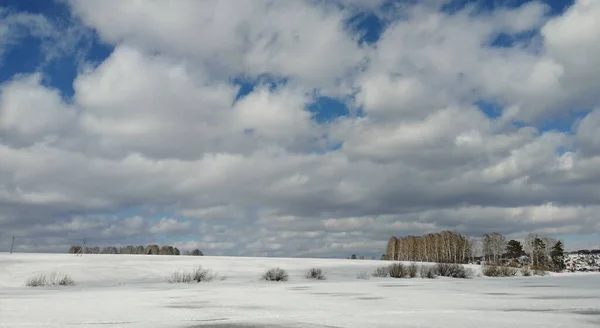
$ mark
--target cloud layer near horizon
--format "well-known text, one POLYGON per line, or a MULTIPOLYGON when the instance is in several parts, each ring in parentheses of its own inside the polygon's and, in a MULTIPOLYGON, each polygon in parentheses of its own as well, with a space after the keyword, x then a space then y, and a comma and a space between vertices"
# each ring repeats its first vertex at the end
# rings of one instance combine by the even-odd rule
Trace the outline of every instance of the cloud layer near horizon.
POLYGON ((0 37, 0 49, 7 51, 23 27, 48 44, 48 59, 71 50, 68 39, 52 48, 52 41, 67 33, 74 39, 93 33, 115 49, 102 63, 82 62, 69 99, 43 81, 43 73, 18 75, 0 85, 0 240, 16 234, 23 241, 21 250, 61 250, 69 243, 86 236, 98 244, 134 244, 164 240, 182 247, 200 247, 209 254, 289 256, 318 256, 381 252, 389 235, 418 234, 448 229, 474 235, 494 231, 516 236, 532 231, 555 235, 600 233, 600 80, 600 1, 579 0, 560 16, 549 16, 549 7, 533 1, 519 7, 477 12, 472 6, 450 14, 439 10, 445 1, 430 1, 380 10, 379 3, 302 1, 252 1, 182 1, 174 2, 69 1, 77 25, 55 32, 42 15, 0 14, 0 37), (375 43, 365 42, 357 29, 348 22, 360 12, 378 16, 385 28, 375 43), (345 103, 349 114, 318 121, 308 108, 324 97, 345 103), (484 100, 501 109, 492 116, 474 105, 484 100), (256 84, 252 91, 240 97, 240 79, 256 84), (514 41, 500 45, 493 42, 501 35, 514 41), (581 110, 581 119, 571 120, 572 110, 581 110), (566 120, 568 128, 550 128, 566 120))

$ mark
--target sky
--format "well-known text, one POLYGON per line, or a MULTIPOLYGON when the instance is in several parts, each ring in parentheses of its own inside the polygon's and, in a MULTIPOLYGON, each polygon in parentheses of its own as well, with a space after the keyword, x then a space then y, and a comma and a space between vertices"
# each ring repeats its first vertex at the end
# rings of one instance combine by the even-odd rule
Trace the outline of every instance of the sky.
POLYGON ((339 0, 89 1, 0 0, 0 251, 8 251, 12 236, 16 237, 15 250, 23 252, 62 252, 85 239, 89 245, 170 244, 185 249, 200 248, 207 255, 312 257, 380 256, 389 238, 450 230, 473 236, 497 232, 519 239, 531 232, 563 239, 568 249, 600 247, 600 1, 339 0))

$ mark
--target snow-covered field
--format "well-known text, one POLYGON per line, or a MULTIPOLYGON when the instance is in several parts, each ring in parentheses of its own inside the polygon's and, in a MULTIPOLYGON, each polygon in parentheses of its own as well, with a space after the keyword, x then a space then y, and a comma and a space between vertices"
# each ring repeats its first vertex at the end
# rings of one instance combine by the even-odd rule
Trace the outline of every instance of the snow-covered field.
POLYGON ((85 255, 81 257, 64 254, 0 254, 0 327, 145 327, 374 327, 474 327, 478 328, 513 327, 600 327, 600 275, 595 273, 554 275, 544 277, 476 278, 468 280, 438 278, 434 280, 416 279, 371 278, 367 280, 356 280, 356 274, 362 271, 370 272, 388 262, 359 260, 300 259, 116 255, 85 255), (167 284, 166 277, 176 270, 194 268, 199 265, 213 270, 228 278, 207 283, 195 284, 167 284), (76 286, 33 288, 24 286, 25 280, 36 273, 58 271, 69 274, 76 282, 76 286), (267 282, 258 280, 264 270, 278 265, 291 273, 289 282, 267 282), (327 281, 309 281, 303 278, 305 271, 311 267, 321 267, 327 274, 327 281))

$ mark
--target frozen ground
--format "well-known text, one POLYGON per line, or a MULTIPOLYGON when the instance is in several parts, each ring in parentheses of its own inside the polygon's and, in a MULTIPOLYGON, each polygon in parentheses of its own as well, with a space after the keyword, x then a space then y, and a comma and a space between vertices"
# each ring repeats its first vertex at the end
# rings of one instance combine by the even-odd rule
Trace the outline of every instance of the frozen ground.
POLYGON ((128 255, 88 255, 4 254, 0 253, 0 327, 125 327, 129 328, 180 327, 359 327, 474 327, 478 328, 531 327, 600 327, 600 275, 592 273, 556 275, 546 277, 476 278, 469 280, 439 278, 435 280, 376 278, 356 280, 359 271, 371 271, 387 262, 352 260, 150 256, 128 255), (196 284, 174 285, 166 283, 166 276, 178 269, 191 269, 199 265, 227 276, 227 280, 196 284), (57 288, 24 288, 25 279, 36 273, 58 271, 70 274, 77 286, 57 288), (290 281, 282 283, 258 281, 263 270, 276 266, 288 269, 290 281), (326 270, 328 279, 324 281, 309 281, 303 278, 304 272, 313 265, 326 270))

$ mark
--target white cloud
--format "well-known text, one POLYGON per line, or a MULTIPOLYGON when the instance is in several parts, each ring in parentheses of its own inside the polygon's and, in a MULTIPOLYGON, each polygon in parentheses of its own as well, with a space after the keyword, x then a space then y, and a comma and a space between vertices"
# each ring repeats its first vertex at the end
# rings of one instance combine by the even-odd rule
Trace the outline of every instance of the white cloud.
POLYGON ((536 2, 518 8, 479 13, 468 9, 452 14, 437 11, 445 1, 432 0, 418 5, 405 4, 386 13, 375 12, 389 24, 377 44, 359 46, 356 35, 345 28, 347 19, 370 3, 347 3, 340 7, 326 1, 189 1, 171 2, 71 1, 73 12, 104 40, 115 45, 113 53, 98 66, 80 72, 74 82, 74 97, 63 101, 58 91, 41 84, 41 75, 19 76, 1 85, 0 104, 0 235, 14 233, 31 244, 67 245, 85 235, 98 235, 96 243, 143 244, 154 242, 155 234, 165 235, 178 247, 208 249, 210 254, 301 256, 382 252, 390 234, 417 234, 449 229, 471 234, 498 231, 515 237, 530 231, 577 234, 598 232, 600 146, 598 110, 591 112, 575 126, 575 134, 541 129, 537 123, 573 108, 591 109, 598 98, 592 91, 600 82, 595 63, 596 33, 576 33, 593 27, 598 5, 580 0, 561 17, 549 18, 546 7, 536 2), (306 109, 318 94, 341 97, 365 114, 317 124, 306 109), (287 81, 274 87, 262 83, 240 99, 232 77, 264 78, 263 74, 287 81), (516 34, 541 28, 542 38, 505 47, 488 46, 499 33, 516 34), (493 119, 472 105, 480 99, 498 103, 504 111, 493 119), (511 120, 530 121, 533 126, 516 127, 511 120), (333 144, 342 144, 336 151, 326 147, 333 144))
POLYGON ((310 113, 304 109, 311 102, 311 98, 301 92, 295 92, 286 88, 272 92, 264 88, 258 88, 253 92, 237 102, 234 108, 237 120, 237 124, 244 130, 249 129, 255 131, 257 135, 273 139, 292 137, 296 135, 309 133, 311 122, 310 113))
POLYGON ((191 225, 190 221, 181 222, 171 218, 163 218, 155 224, 150 227, 149 232, 153 234, 159 234, 178 233, 183 234, 189 232, 191 225))
POLYGON ((597 88, 600 71, 599 65, 600 61, 600 5, 597 1, 589 0, 579 0, 561 16, 553 19, 544 26, 541 31, 548 54, 561 63, 568 74, 565 78, 564 87, 571 89, 571 83, 575 83, 578 87, 587 85, 587 92, 597 88))
POLYGON ((40 73, 25 77, 19 77, 0 86, 0 134, 6 135, 8 139, 14 142, 30 143, 50 138, 56 138, 69 132, 76 118, 76 110, 63 103, 58 90, 53 90, 42 86, 40 73))
POLYGON ((600 155, 600 109, 596 109, 587 115, 578 123, 577 128, 577 136, 578 140, 581 144, 582 150, 587 154, 596 155, 600 155))
POLYGON ((135 2, 108 1, 71 2, 74 10, 83 19, 84 23, 96 29, 103 39, 114 44, 125 42, 147 50, 188 58, 199 64, 206 64, 216 76, 272 74, 290 76, 313 86, 334 87, 336 78, 346 74, 363 59, 362 51, 343 28, 344 13, 336 10, 334 6, 322 5, 318 6, 306 1, 285 2, 261 1, 181 1, 176 7, 164 2, 156 2, 151 5, 135 2), (322 60, 329 56, 337 60, 322 60))

